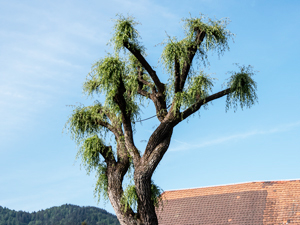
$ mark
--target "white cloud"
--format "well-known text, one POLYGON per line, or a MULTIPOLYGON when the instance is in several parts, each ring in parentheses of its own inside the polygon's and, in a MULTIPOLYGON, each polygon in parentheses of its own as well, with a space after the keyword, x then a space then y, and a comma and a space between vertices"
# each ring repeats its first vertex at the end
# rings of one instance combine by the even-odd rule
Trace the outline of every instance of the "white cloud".
MULTIPOLYGON (((78 72, 83 71, 80 82, 84 81, 85 72, 84 65, 79 63, 84 59, 94 58, 92 51, 94 45, 98 45, 103 46, 106 42, 101 43, 107 35, 106 33, 99 34, 100 29, 95 29, 95 24, 85 20, 74 20, 74 11, 71 10, 66 13, 62 12, 63 8, 57 9, 62 5, 48 2, 36 4, 31 4, 16 1, 11 3, 1 4, 3 7, 0 11, 5 11, 0 18, 4 25, 0 32, 0 47, 2 50, 0 53, 0 61, 2 62, 0 70, 0 110, 1 116, 6 119, 0 121, 0 131, 1 139, 5 140, 14 134, 16 130, 26 129, 26 127, 32 127, 36 117, 44 113, 46 109, 52 106, 63 96, 70 95, 71 90, 78 81, 78 72), (44 7, 38 5, 45 4, 44 7), (14 14, 18 14, 17 18, 14 14)), ((105 22, 96 21, 101 27, 105 22)), ((77 13, 82 10, 78 8, 77 13)), ((82 11, 80 15, 87 12, 82 11)))
POLYGON ((199 144, 192 144, 178 140, 174 139, 175 142, 179 143, 176 147, 172 147, 171 146, 170 151, 182 151, 186 150, 197 149, 207 147, 209 146, 221 144, 228 141, 239 141, 239 140, 248 138, 253 136, 260 135, 266 135, 275 133, 286 132, 300 126, 300 121, 297 121, 297 122, 280 125, 276 127, 270 129, 262 130, 256 130, 243 133, 239 134, 234 134, 227 136, 221 137, 215 138, 217 139, 212 139, 208 141, 205 141, 199 144))

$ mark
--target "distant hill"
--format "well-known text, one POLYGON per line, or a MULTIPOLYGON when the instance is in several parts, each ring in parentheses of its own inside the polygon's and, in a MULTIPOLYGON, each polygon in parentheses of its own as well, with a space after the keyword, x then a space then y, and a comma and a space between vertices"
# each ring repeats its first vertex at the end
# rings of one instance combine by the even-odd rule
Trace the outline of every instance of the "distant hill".
POLYGON ((84 222, 84 224, 89 225, 119 225, 119 223, 116 216, 102 209, 94 207, 82 207, 74 205, 66 204, 59 207, 54 207, 36 212, 30 213, 22 211, 17 211, 6 208, 0 207, 0 225, 80 225, 84 222))

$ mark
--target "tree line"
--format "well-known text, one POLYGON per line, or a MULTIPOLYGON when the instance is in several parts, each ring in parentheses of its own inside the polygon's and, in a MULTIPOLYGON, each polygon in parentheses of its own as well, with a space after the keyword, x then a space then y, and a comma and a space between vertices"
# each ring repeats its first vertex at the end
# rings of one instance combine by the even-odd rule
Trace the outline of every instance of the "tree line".
POLYGON ((111 214, 104 210, 99 208, 93 207, 83 207, 67 204, 57 207, 53 207, 45 210, 41 210, 37 212, 27 213, 29 212, 11 210, 7 208, 0 206, 0 225, 83 225, 119 225, 118 219, 115 215, 111 214))

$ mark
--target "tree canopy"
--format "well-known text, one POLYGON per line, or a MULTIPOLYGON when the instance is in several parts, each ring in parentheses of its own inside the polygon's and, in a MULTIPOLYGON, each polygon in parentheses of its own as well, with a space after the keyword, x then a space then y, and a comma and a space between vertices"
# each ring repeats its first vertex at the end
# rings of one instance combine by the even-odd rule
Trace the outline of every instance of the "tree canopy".
POLYGON ((77 143, 79 147, 78 155, 81 159, 88 172, 96 171, 98 179, 95 190, 95 195, 103 194, 105 198, 109 198, 116 212, 121 224, 157 224, 154 208, 158 203, 161 190, 151 179, 153 173, 169 146, 174 127, 181 122, 215 99, 227 96, 225 109, 233 107, 235 111, 238 106, 250 108, 257 101, 256 88, 256 83, 253 79, 254 72, 251 66, 238 66, 238 72, 231 72, 226 84, 226 89, 216 93, 212 94, 214 79, 208 75, 200 68, 208 63, 208 53, 214 51, 221 55, 229 49, 229 40, 233 38, 233 34, 227 29, 228 19, 212 20, 202 15, 198 17, 191 17, 183 20, 185 37, 179 41, 177 37, 167 37, 161 57, 161 61, 165 70, 169 75, 167 83, 162 83, 155 70, 151 67, 146 59, 146 49, 140 41, 140 35, 136 28, 138 24, 133 17, 120 16, 115 20, 114 33, 110 42, 115 50, 94 64, 83 85, 84 92, 89 96, 96 97, 100 94, 105 96, 105 102, 95 101, 94 105, 88 106, 79 105, 74 110, 67 123, 71 136, 77 143), (133 140, 135 122, 140 120, 141 106, 146 106, 150 100, 155 105, 157 119, 161 122, 149 139, 146 148, 142 151, 137 148, 133 140), (131 174, 133 182, 125 188, 123 184, 124 174, 131 174), (108 134, 113 134, 114 140, 108 138, 108 134))

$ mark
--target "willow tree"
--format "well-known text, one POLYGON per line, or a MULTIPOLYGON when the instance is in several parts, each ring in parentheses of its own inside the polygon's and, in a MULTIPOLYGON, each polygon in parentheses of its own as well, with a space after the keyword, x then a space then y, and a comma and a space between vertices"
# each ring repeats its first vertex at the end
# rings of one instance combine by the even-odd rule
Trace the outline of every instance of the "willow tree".
POLYGON ((151 225, 158 224, 155 208, 159 202, 160 190, 151 179, 154 171, 168 149, 174 128, 207 104, 226 95, 226 108, 233 107, 251 107, 256 101, 256 84, 252 78, 254 73, 250 66, 240 66, 238 72, 232 72, 231 76, 227 79, 226 88, 216 93, 212 93, 213 79, 202 71, 196 71, 195 63, 206 61, 208 51, 215 51, 220 54, 229 49, 228 42, 232 37, 232 33, 226 29, 228 20, 212 20, 205 17, 184 19, 185 29, 185 38, 181 40, 169 37, 162 53, 161 61, 169 75, 168 82, 163 83, 154 69, 147 61, 145 49, 139 40, 139 34, 135 28, 137 24, 133 18, 120 16, 116 21, 112 41, 115 50, 113 54, 109 54, 94 64, 83 86, 84 91, 89 95, 103 94, 106 98, 102 104, 97 100, 93 106, 79 106, 75 108, 67 123, 72 136, 79 146, 79 154, 88 172, 95 170, 98 178, 95 191, 108 197, 122 225, 143 224, 151 225), (138 149, 134 142, 134 124, 139 119, 140 106, 144 105, 147 100, 152 101, 156 110, 156 116, 160 123, 150 137, 144 150, 138 149), (123 185, 124 177, 131 171, 133 183, 127 186, 123 185), (113 142, 105 135, 109 133, 113 135, 113 142))

